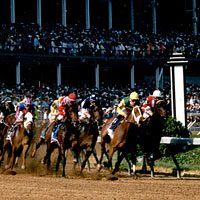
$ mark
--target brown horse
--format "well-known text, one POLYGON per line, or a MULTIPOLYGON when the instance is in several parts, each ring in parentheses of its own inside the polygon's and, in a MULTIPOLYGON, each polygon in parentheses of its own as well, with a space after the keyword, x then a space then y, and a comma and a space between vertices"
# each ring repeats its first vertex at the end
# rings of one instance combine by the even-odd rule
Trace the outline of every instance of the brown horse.
POLYGON ((9 158, 10 156, 11 148, 10 141, 5 139, 9 131, 11 131, 12 127, 12 125, 16 119, 15 117, 15 113, 11 113, 13 114, 9 114, 1 124, 0 122, 0 153, 1 151, 0 156, 0 165, 1 163, 4 159, 4 155, 7 150, 10 150, 8 156, 9 158))
POLYGON ((95 147, 99 133, 100 126, 102 125, 103 117, 103 113, 102 109, 100 105, 94 105, 91 109, 90 113, 91 115, 91 119, 90 117, 89 121, 83 122, 80 124, 79 128, 78 128, 80 132, 79 139, 78 144, 79 142, 79 151, 85 155, 81 164, 81 173, 85 167, 86 163, 88 164, 88 170, 90 170, 90 167, 89 158, 92 153, 98 165, 98 159, 96 153, 95 147))
POLYGON ((9 165, 6 166, 6 169, 10 169, 9 168, 13 169, 16 160, 21 154, 22 152, 22 163, 21 168, 24 169, 26 168, 25 161, 27 152, 30 146, 30 144, 32 137, 33 118, 33 116, 29 111, 24 117, 24 122, 20 122, 17 124, 16 124, 15 128, 11 137, 12 153, 11 159, 9 165))
POLYGON ((47 142, 46 140, 47 146, 47 151, 45 156, 42 162, 45 164, 47 163, 47 168, 49 168, 51 161, 50 159, 51 155, 55 148, 58 148, 59 151, 58 158, 56 166, 56 174, 57 174, 59 166, 59 165, 62 158, 62 176, 65 177, 65 168, 66 162, 65 151, 68 149, 72 148, 72 150, 75 154, 75 157, 77 161, 78 159, 78 154, 79 156, 77 144, 78 146, 78 134, 79 134, 77 129, 74 124, 77 124, 78 118, 78 112, 75 106, 70 106, 66 111, 66 115, 64 119, 60 124, 57 134, 58 143, 51 143, 51 135, 53 128, 54 124, 48 129, 46 134, 47 142))
POLYGON ((136 159, 135 155, 136 153, 136 138, 138 134, 139 130, 138 126, 140 122, 142 119, 141 111, 139 106, 135 106, 129 114, 127 120, 122 120, 121 122, 115 130, 114 133, 114 137, 111 139, 107 132, 107 130, 111 123, 115 117, 110 118, 102 128, 101 137, 101 155, 99 164, 98 169, 98 171, 100 171, 102 166, 101 163, 103 158, 103 154, 106 154, 106 148, 105 146, 107 142, 109 145, 108 166, 112 168, 112 157, 113 155, 117 150, 118 154, 118 159, 115 165, 115 167, 112 173, 113 174, 117 171, 118 171, 120 163, 124 157, 127 158, 127 153, 131 152, 133 168, 133 173, 135 173, 135 169, 136 159))

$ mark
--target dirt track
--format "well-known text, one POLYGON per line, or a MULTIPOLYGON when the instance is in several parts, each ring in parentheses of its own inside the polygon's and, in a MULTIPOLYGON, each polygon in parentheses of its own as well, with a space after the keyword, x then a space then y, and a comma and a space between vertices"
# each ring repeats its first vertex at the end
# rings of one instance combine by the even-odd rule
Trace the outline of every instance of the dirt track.
MULTIPOLYGON (((177 180, 176 177, 172 176, 170 170, 167 171, 163 169, 156 169, 156 174, 154 179, 151 179, 149 174, 138 174, 137 179, 128 176, 126 172, 121 172, 115 177, 110 178, 109 172, 103 169, 101 173, 97 173, 93 164, 91 164, 92 169, 89 173, 85 168, 83 175, 78 174, 78 169, 74 173, 73 169, 70 154, 69 155, 67 162, 66 172, 67 176, 65 179, 61 178, 61 171, 57 178, 54 171, 56 166, 53 163, 51 169, 47 174, 46 166, 41 165, 40 161, 45 152, 45 146, 42 146, 37 153, 35 159, 27 158, 27 168, 24 172, 19 168, 15 168, 16 175, 8 175, 10 172, 3 171, 3 167, 1 168, 0 181, 0 200, 9 199, 49 199, 94 199, 98 200, 103 199, 130 199, 161 200, 165 199, 172 200, 176 199, 187 200, 191 197, 194 200, 200 199, 200 195, 199 191, 200 185, 200 177, 198 176, 193 177, 189 176, 184 176, 181 180, 177 180)), ((56 159, 57 152, 55 151, 52 156, 52 162, 56 159)), ((94 162, 93 156, 89 161, 94 162)), ((198 172, 194 173, 198 175, 198 172)))

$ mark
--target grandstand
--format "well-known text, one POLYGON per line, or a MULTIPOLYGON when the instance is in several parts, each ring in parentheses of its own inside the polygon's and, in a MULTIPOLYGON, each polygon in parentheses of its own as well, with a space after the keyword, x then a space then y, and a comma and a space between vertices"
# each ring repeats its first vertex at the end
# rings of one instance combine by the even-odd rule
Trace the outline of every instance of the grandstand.
MULTIPOLYGON (((38 0, 30 0, 28 6, 25 0, 20 1, 15 0, 1 2, 0 12, 1 34, 0 65, 3 72, 0 76, 1 82, 8 82, 12 84, 23 82, 28 82, 32 84, 39 84, 39 82, 44 82, 50 84, 54 83, 66 85, 78 85, 87 83, 87 85, 96 86, 95 83, 96 67, 99 66, 99 75, 100 83, 107 83, 111 81, 126 85, 135 82, 141 82, 149 78, 155 77, 155 71, 157 67, 164 68, 164 75, 167 79, 169 75, 169 71, 166 64, 173 51, 179 51, 183 52, 189 62, 186 70, 187 80, 190 82, 194 81, 192 77, 199 73, 200 54, 199 25, 195 20, 199 17, 199 1, 180 0, 163 2, 163 1, 134 0, 114 1, 108 0, 84 1, 80 0, 76 1, 54 0, 56 1, 38 0), (130 74, 134 66, 134 79, 130 74), (58 71, 61 71, 60 78, 58 71), (16 72, 19 67, 20 71, 16 72)), ((134 83, 130 86, 134 87, 134 83)))

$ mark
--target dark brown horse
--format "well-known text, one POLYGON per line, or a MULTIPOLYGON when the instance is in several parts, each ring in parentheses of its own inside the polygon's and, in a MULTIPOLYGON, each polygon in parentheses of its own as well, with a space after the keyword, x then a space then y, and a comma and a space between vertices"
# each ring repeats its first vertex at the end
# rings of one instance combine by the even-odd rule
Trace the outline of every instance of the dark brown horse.
POLYGON ((58 130, 57 135, 58 143, 51 143, 51 134, 53 129, 53 125, 47 130, 46 134, 47 142, 46 140, 47 146, 47 151, 45 156, 43 160, 44 165, 45 164, 47 163, 47 168, 49 168, 51 161, 50 159, 51 155, 55 148, 58 148, 59 151, 58 158, 56 166, 56 174, 57 174, 59 166, 61 160, 62 158, 62 176, 65 177, 65 168, 66 162, 65 151, 68 149, 72 148, 72 150, 75 154, 76 161, 78 160, 78 156, 79 154, 77 144, 78 146, 78 136, 79 132, 75 126, 78 120, 78 112, 75 106, 70 106, 66 111, 66 115, 64 119, 61 123, 58 130))
MULTIPOLYGON (((1 151, 0 156, 0 165, 2 161, 3 161, 5 152, 9 149, 10 151, 8 152, 11 152, 11 148, 10 141, 5 139, 7 138, 6 137, 9 131, 11 131, 12 127, 12 125, 16 119, 15 117, 15 113, 11 113, 13 114, 9 114, 1 124, 0 122, 0 153, 1 151)), ((10 158, 10 153, 8 155, 10 158)))
POLYGON ((145 120, 141 125, 140 130, 141 136, 139 142, 141 148, 144 154, 144 157, 143 170, 146 170, 146 160, 151 170, 151 177, 155 176, 154 175, 154 162, 159 153, 159 148, 162 132, 162 124, 165 120, 167 115, 167 105, 165 101, 161 100, 157 101, 153 109, 153 115, 145 120))
POLYGON ((22 152, 22 163, 21 168, 23 169, 27 168, 26 167, 25 161, 27 152, 30 146, 30 144, 32 137, 33 118, 33 116, 29 111, 24 117, 24 122, 20 122, 17 124, 16 125, 12 135, 11 136, 11 142, 10 140, 12 147, 12 154, 10 162, 6 167, 6 169, 10 169, 9 168, 13 169, 15 162, 16 164, 16 160, 21 154, 22 152))
POLYGON ((108 166, 111 167, 112 165, 112 158, 113 155, 117 150, 118 154, 118 159, 115 165, 115 167, 112 173, 113 175, 119 168, 119 166, 121 162, 124 157, 127 158, 127 154, 131 151, 131 156, 133 167, 133 173, 135 173, 135 169, 136 159, 135 154, 136 156, 136 138, 139 131, 138 125, 142 119, 141 111, 139 107, 140 106, 135 106, 132 111, 128 116, 127 120, 122 120, 120 124, 118 126, 114 131, 114 137, 111 139, 107 132, 107 130, 111 123, 115 117, 110 118, 102 128, 101 137, 101 155, 99 164, 98 169, 99 172, 102 166, 101 164, 103 157, 103 155, 106 154, 106 148, 105 146, 107 142, 109 145, 108 166))

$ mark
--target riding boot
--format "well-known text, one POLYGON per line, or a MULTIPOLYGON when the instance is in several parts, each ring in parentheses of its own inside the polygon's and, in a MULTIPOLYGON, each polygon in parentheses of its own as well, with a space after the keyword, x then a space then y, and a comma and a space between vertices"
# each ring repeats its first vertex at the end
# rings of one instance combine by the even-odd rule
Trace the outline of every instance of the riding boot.
POLYGON ((62 124, 61 122, 57 127, 54 128, 57 128, 53 130, 56 130, 52 132, 51 142, 58 142, 57 137, 57 133, 59 129, 62 124))
POLYGON ((13 125, 13 126, 9 128, 8 133, 6 139, 6 140, 10 140, 13 132, 16 126, 16 124, 13 125))
POLYGON ((45 128, 42 132, 40 137, 41 139, 45 139, 46 132, 49 126, 49 124, 47 124, 45 128))

